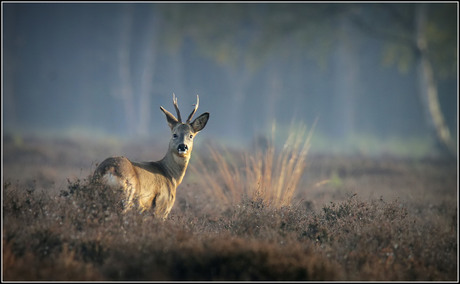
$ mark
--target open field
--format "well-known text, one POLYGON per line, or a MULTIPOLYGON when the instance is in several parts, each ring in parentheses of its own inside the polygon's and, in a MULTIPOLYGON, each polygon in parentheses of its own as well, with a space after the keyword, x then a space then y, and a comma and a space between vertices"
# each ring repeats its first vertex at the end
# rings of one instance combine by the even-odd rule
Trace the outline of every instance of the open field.
MULTIPOLYGON (((308 155, 302 163, 303 170, 287 203, 267 202, 265 188, 278 181, 273 173, 271 181, 256 175, 256 167, 248 157, 258 157, 239 150, 215 150, 213 157, 206 142, 198 142, 184 181, 178 189, 176 202, 167 221, 158 221, 149 213, 120 215, 120 203, 117 194, 99 185, 89 185, 87 179, 96 164, 111 155, 123 155, 133 160, 159 160, 167 148, 146 142, 124 144, 114 141, 94 142, 81 138, 66 139, 20 138, 5 136, 3 162, 3 280, 427 280, 458 281, 458 212, 457 161, 432 158, 414 160, 390 157, 373 158, 353 156, 308 155), (218 161, 226 163, 228 172, 219 167, 218 161), (232 188, 228 183, 238 181, 232 188)), ((284 196, 289 190, 280 186, 280 195, 284 196)), ((260 156, 268 164, 270 156, 260 156)), ((294 172, 283 178, 289 179, 294 172)))

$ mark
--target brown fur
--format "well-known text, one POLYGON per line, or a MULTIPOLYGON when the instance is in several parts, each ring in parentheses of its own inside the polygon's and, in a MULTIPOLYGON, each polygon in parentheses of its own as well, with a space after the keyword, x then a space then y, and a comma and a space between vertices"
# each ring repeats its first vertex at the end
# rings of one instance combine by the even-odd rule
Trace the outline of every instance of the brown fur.
MULTIPOLYGON (((198 132, 204 128, 209 118, 209 113, 204 113, 192 122, 190 120, 198 105, 197 102, 195 109, 189 117, 186 123, 183 123, 163 108, 160 109, 165 113, 167 120, 172 132, 172 136, 170 141, 168 150, 163 159, 155 162, 133 162, 124 157, 112 157, 108 158, 101 163, 95 171, 94 178, 112 186, 120 187, 124 190, 125 196, 124 203, 125 207, 125 211, 129 210, 137 203, 142 212, 151 208, 155 211, 155 216, 165 219, 168 215, 174 203, 176 194, 176 189, 182 181, 185 174, 193 147, 193 139, 198 132), (179 151, 180 145, 186 145, 188 150, 184 152, 179 151)), ((177 105, 177 100, 173 98, 174 105, 180 117, 177 105)))

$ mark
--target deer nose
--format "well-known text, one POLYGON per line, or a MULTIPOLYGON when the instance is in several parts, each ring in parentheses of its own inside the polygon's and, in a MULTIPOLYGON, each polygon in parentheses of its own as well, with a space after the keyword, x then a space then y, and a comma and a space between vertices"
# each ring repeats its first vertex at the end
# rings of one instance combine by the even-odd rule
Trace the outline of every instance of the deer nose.
POLYGON ((179 154, 183 154, 187 153, 188 149, 188 146, 184 144, 180 144, 177 149, 179 154))

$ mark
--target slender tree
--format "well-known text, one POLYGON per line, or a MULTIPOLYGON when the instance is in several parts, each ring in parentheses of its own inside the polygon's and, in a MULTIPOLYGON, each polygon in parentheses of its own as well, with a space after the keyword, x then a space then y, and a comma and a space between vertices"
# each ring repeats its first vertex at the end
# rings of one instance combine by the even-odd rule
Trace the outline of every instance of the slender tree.
POLYGON ((442 149, 452 154, 456 154, 456 146, 451 136, 450 131, 446 123, 439 101, 437 82, 431 60, 429 55, 428 34, 427 30, 428 26, 428 13, 426 4, 420 4, 415 7, 415 23, 416 31, 415 36, 416 64, 419 86, 419 91, 429 125, 442 149))
POLYGON ((451 19, 456 17, 456 4, 434 4, 420 3, 416 4, 392 4, 370 5, 357 14, 352 15, 357 28, 368 35, 383 39, 386 45, 384 58, 387 63, 397 64, 403 73, 414 65, 417 73, 419 88, 418 92, 426 117, 426 122, 431 131, 434 138, 441 151, 450 155, 456 155, 456 146, 446 122, 439 100, 437 80, 444 74, 450 75, 456 73, 457 53, 456 43, 458 34, 456 23, 451 19), (373 15, 372 20, 368 15, 373 15))

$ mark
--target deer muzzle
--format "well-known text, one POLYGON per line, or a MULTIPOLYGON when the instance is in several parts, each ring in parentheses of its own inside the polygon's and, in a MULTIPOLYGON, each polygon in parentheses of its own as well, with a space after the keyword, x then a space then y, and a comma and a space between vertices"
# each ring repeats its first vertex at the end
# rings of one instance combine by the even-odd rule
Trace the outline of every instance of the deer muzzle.
POLYGON ((177 150, 179 155, 181 156, 185 156, 188 152, 188 146, 185 144, 179 144, 177 150))

